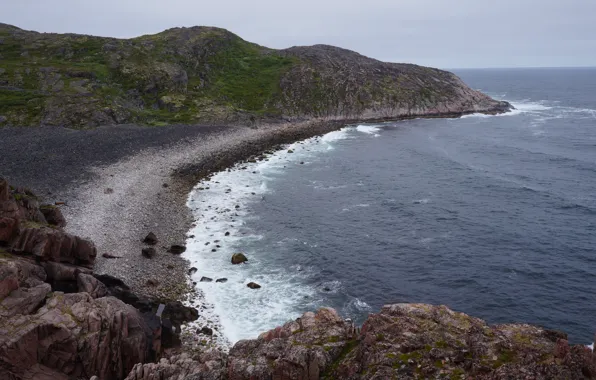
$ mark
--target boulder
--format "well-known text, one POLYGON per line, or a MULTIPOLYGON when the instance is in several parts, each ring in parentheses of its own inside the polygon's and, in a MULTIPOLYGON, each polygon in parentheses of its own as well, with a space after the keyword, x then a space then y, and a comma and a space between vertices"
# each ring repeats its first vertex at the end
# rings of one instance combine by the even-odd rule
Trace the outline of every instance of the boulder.
POLYGON ((251 289, 259 289, 262 287, 258 284, 253 282, 251 282, 247 284, 247 288, 248 287, 251 289))
POLYGON ((91 297, 95 298, 99 298, 104 297, 108 295, 108 291, 107 287, 93 276, 89 274, 82 273, 78 273, 77 278, 78 291, 88 293, 91 297))
POLYGON ((198 270, 196 267, 192 267, 188 270, 188 274, 191 275, 195 274, 198 270))
POLYGON ((182 245, 172 245, 168 251, 169 253, 176 254, 181 254, 185 252, 186 251, 186 247, 182 245))
POLYGON ((0 301, 2 300, 19 287, 18 268, 15 264, 7 262, 0 262, 0 301))
POLYGON ((62 228, 66 226, 66 221, 61 211, 58 207, 51 205, 40 205, 40 210, 48 224, 58 227, 62 228))
POLYGON ((237 253, 233 255, 231 259, 231 263, 235 265, 240 264, 241 264, 248 261, 247 257, 243 254, 241 253, 237 253))
POLYGON ((207 327, 204 327, 197 331, 198 334, 202 334, 210 336, 214 335, 213 334, 213 330, 211 328, 207 327))
POLYGON ((46 283, 41 284, 30 288, 20 287, 13 291, 0 302, 0 321, 4 318, 10 318, 20 314, 27 315, 32 313, 45 303, 46 296, 50 293, 52 289, 50 285, 46 283))
POLYGON ((153 232, 149 232, 148 234, 143 240, 144 243, 150 245, 154 245, 158 243, 158 240, 156 236, 153 232))
POLYGON ((156 249, 152 247, 147 247, 149 248, 143 248, 142 251, 142 256, 143 256, 147 258, 153 258, 156 254, 157 253, 156 249))
POLYGON ((217 279, 216 282, 217 283, 225 283, 229 280, 226 278, 219 278, 221 279, 217 279))
POLYGON ((212 282, 213 280, 212 278, 206 277, 202 277, 200 280, 200 282, 212 282))

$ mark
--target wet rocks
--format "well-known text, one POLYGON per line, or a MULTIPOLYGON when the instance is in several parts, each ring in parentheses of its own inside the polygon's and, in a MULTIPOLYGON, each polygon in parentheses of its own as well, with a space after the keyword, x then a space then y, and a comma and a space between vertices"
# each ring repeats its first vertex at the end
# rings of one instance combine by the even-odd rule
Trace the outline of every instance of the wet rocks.
POLYGON ((247 257, 242 253, 237 253, 233 255, 231 259, 231 263, 235 265, 244 263, 248 261, 247 257))
POLYGON ((225 234, 223 235, 227 236, 225 237, 230 236, 230 232, 225 232, 225 234))
POLYGON ((204 327, 197 331, 198 334, 202 334, 210 336, 214 335, 213 334, 213 330, 211 328, 207 327, 204 327))
POLYGON ((254 282, 251 282, 247 284, 247 287, 251 289, 260 289, 261 287, 260 285, 254 282))
POLYGON ((153 258, 157 253, 156 249, 152 247, 147 247, 149 248, 143 248, 142 251, 142 255, 147 258, 153 258))
POLYGON ((143 239, 143 243, 150 245, 156 245, 158 242, 158 240, 156 236, 153 232, 149 232, 147 236, 143 239))
POLYGON ((176 254, 178 255, 183 253, 186 251, 186 247, 183 245, 172 245, 168 250, 169 253, 176 254))
POLYGON ((191 275, 195 274, 198 270, 196 267, 192 267, 188 270, 188 274, 191 275))
POLYGON ((214 280, 211 278, 203 276, 202 278, 201 276, 200 282, 211 282, 214 280))
POLYGON ((229 280, 226 278, 219 278, 221 279, 217 279, 216 282, 217 283, 225 283, 229 280))

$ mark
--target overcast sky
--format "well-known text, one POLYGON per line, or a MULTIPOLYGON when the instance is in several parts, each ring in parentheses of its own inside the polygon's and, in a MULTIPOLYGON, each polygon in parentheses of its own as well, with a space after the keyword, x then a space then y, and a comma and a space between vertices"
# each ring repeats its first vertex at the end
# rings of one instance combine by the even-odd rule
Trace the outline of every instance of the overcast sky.
POLYGON ((323 43, 344 47, 378 59, 397 62, 409 62, 443 68, 492 67, 596 66, 596 0, 299 0, 52 0, 0 0, 0 21, 26 29, 44 32, 69 32, 116 37, 131 37, 159 32, 171 27, 202 25, 216 26, 228 29, 245 39, 263 45, 276 48, 323 43))

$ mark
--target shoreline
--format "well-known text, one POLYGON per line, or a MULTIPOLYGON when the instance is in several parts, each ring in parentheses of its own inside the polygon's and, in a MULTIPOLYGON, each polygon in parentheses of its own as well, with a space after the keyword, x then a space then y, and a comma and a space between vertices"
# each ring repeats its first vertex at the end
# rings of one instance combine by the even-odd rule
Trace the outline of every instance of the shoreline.
MULTIPOLYGON (((162 299, 186 301, 201 312, 210 307, 192 284, 188 272, 190 265, 186 258, 165 252, 172 244, 184 244, 193 222, 192 214, 186 203, 191 191, 201 180, 269 150, 277 150, 280 146, 318 136, 358 123, 362 124, 405 120, 423 117, 415 116, 396 119, 352 120, 322 120, 261 126, 257 128, 239 127, 209 127, 182 136, 176 141, 167 141, 164 146, 150 144, 130 154, 82 165, 86 172, 71 174, 72 179, 57 192, 48 194, 46 198, 68 202, 62 211, 69 222, 65 230, 94 240, 98 248, 97 273, 108 274, 121 278, 138 294, 162 299), (141 250, 146 246, 140 241, 150 232, 154 232, 159 240, 156 257, 150 259, 141 256, 141 250), (118 257, 116 260, 102 257, 104 252, 118 257)), ((455 118, 479 112, 478 111, 438 115, 429 115, 429 118, 455 118)), ((51 181, 42 178, 39 182, 51 186, 51 181)), ((134 148, 135 140, 131 139, 130 144, 134 148)), ((80 131, 66 131, 76 135, 80 131)), ((19 185, 28 185, 17 179, 19 185)), ((200 319, 199 324, 208 322, 200 319)), ((46 129, 52 133, 56 129, 46 129)))

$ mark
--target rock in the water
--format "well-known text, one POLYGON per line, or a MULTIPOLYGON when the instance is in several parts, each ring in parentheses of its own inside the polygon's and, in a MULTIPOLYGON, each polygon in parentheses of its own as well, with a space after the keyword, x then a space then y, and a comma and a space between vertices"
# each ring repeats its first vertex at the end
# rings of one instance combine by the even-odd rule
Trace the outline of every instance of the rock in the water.
POLYGON ((226 278, 219 278, 221 279, 217 279, 216 282, 217 283, 225 283, 229 280, 226 278))
POLYGON ((230 232, 225 232, 224 236, 225 235, 226 236, 230 236, 230 232))
POLYGON ((196 267, 191 267, 188 272, 189 275, 191 275, 195 274, 198 270, 196 267))
POLYGON ((200 282, 212 282, 213 280, 212 278, 206 277, 202 277, 200 280, 200 282))
POLYGON ((186 247, 182 245, 172 245, 168 251, 169 252, 173 254, 181 254, 186 251, 186 247))
POLYGON ((240 264, 241 264, 248 261, 247 257, 242 253, 237 253, 233 255, 231 259, 231 263, 235 265, 240 264))
POLYGON ((150 245, 156 245, 158 242, 158 240, 156 236, 153 232, 149 232, 148 234, 143 240, 144 243, 150 245))
POLYGON ((197 333, 206 335, 211 336, 213 335, 213 330, 211 328, 207 327, 204 327, 197 331, 197 333))
POLYGON ((262 287, 258 284, 253 282, 251 282, 247 284, 247 288, 248 287, 251 289, 259 289, 262 287))
POLYGON ((149 248, 143 248, 142 251, 142 255, 147 258, 153 258, 157 253, 156 249, 152 247, 147 247, 149 248))

